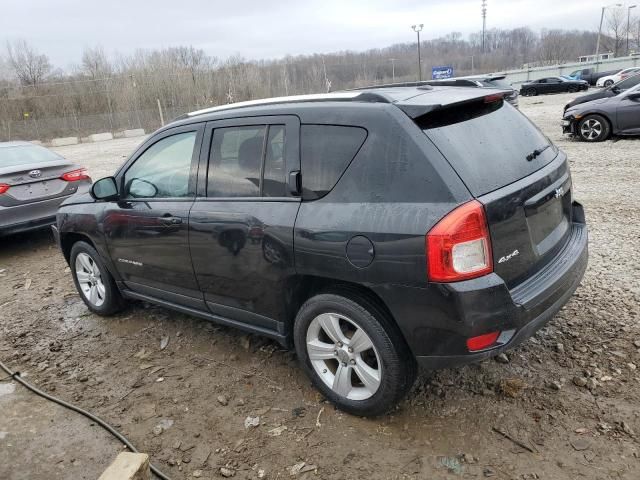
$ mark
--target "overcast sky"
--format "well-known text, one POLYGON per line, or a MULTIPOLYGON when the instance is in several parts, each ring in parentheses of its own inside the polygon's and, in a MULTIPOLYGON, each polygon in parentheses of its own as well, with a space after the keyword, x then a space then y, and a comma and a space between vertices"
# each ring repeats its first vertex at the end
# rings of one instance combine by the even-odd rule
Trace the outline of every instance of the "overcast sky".
MULTIPOLYGON (((148 49, 191 44, 221 58, 237 54, 249 59, 276 58, 289 54, 325 53, 342 50, 362 50, 415 40, 409 25, 424 22, 424 38, 434 38, 453 31, 463 32, 464 36, 481 29, 481 0, 398 0, 392 1, 370 0, 230 0, 127 0, 2 0, 0 8, 0 41, 24 38, 50 57, 55 66, 65 69, 79 63, 83 47, 101 45, 109 54, 120 53, 127 54, 138 48, 148 49)), ((601 5, 609 0, 488 0, 487 28, 509 28, 527 25, 536 30, 542 28, 597 29, 601 5)), ((0 55, 5 54, 5 48, 0 48, 0 55)))

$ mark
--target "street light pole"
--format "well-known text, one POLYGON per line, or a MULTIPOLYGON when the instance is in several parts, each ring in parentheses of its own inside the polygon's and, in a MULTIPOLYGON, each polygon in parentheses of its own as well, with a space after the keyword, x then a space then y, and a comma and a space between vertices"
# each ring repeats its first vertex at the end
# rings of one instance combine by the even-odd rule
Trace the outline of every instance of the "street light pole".
POLYGON ((417 38, 418 46, 417 44, 418 58, 418 81, 422 81, 421 57, 420 34, 422 30, 424 25, 423 24, 420 24, 416 25, 412 25, 412 29, 417 33, 417 38))
POLYGON ((629 41, 630 21, 630 13, 631 9, 636 8, 637 5, 633 4, 635 5, 632 5, 628 6, 627 24, 626 35, 626 53, 627 57, 630 53, 629 46, 629 41))
POLYGON ((606 9, 614 6, 616 7, 620 7, 623 5, 619 3, 603 6, 601 12, 601 17, 600 21, 598 34, 597 41, 595 57, 596 65, 596 72, 598 71, 599 61, 600 41, 601 39, 602 27, 605 11, 606 9))

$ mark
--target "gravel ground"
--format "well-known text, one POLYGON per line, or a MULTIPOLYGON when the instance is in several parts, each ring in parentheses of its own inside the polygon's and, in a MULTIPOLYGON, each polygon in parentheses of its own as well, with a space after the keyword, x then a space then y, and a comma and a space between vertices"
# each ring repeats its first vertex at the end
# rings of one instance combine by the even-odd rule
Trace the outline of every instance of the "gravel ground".
MULTIPOLYGON (((46 390, 89 409, 112 422, 173 479, 212 478, 234 474, 234 478, 411 479, 438 478, 569 479, 640 479, 640 389, 639 376, 640 218, 640 139, 614 139, 601 144, 585 144, 562 137, 559 125, 562 107, 573 95, 522 98, 521 109, 570 156, 576 197, 585 205, 590 232, 590 264, 585 279, 570 302, 545 329, 506 356, 462 368, 421 374, 410 396, 391 414, 374 420, 347 416, 323 401, 297 367, 295 356, 270 341, 151 306, 135 303, 117 317, 106 319, 90 314, 74 290, 69 270, 47 231, 2 240, 0 255, 0 358, 46 390), (245 428, 246 417, 259 417, 259 426, 245 428)), ((96 478, 90 470, 95 454, 96 429, 87 422, 84 432, 66 417, 51 414, 58 428, 58 449, 47 448, 46 442, 32 443, 24 453, 16 418, 33 425, 31 431, 55 436, 51 428, 38 427, 40 409, 27 407, 17 393, 0 395, 0 479, 96 478), (33 466, 29 458, 45 458, 52 466, 48 474, 33 466), (78 449, 76 440, 86 438, 87 448, 78 449)), ((58 148, 60 153, 87 166, 94 178, 112 172, 142 139, 133 139, 58 148)), ((120 447, 106 439, 102 455, 112 458, 120 447)))

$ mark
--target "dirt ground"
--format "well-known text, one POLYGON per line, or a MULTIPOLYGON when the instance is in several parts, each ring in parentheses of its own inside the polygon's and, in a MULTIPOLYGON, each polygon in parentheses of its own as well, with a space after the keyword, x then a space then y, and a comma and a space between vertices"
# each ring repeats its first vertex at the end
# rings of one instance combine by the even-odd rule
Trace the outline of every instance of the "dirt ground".
MULTIPOLYGON (((573 95, 522 98, 521 109, 570 156, 576 197, 585 205, 590 232, 590 264, 585 279, 570 302, 545 329, 500 360, 430 374, 422 372, 411 394, 392 414, 376 419, 355 418, 337 411, 315 391, 297 366, 295 355, 272 342, 149 305, 134 304, 113 319, 90 314, 75 291, 68 268, 47 231, 0 240, 0 359, 44 389, 94 412, 121 429, 141 451, 150 453, 154 463, 173 479, 211 479, 234 474, 234 478, 379 479, 481 478, 512 479, 640 479, 640 374, 640 233, 640 139, 616 139, 592 146, 562 137, 559 123, 563 106, 573 95), (248 416, 260 418, 258 427, 244 427, 248 416)), ((9 382, 0 382, 0 479, 91 479, 123 448, 89 421, 43 402, 17 385, 13 393, 7 393, 9 382)), ((59 148, 58 152, 87 166, 95 178, 114 170, 141 139, 133 139, 59 148)))

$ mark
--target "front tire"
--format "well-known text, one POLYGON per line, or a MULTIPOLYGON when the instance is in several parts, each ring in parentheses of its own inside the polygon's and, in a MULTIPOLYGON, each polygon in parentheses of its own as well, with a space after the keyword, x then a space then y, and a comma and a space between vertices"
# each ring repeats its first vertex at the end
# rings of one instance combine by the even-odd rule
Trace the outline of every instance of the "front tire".
POLYGON ((338 408, 352 414, 362 416, 375 416, 385 413, 404 397, 414 382, 417 369, 415 360, 397 328, 383 311, 367 299, 360 297, 356 300, 335 294, 320 294, 309 299, 299 310, 294 325, 294 343, 300 363, 316 388, 338 408))
POLYGON ((578 125, 578 135, 581 140, 588 142, 600 142, 606 140, 610 134, 610 129, 609 122, 603 117, 599 115, 593 114, 587 116, 580 121, 578 125))
POLYGON ((614 82, 612 80, 608 80, 604 82, 604 87, 607 88, 605 87, 610 87, 614 82))
POLYGON ((97 251, 89 244, 80 240, 73 245, 70 255, 70 266, 75 286, 83 301, 92 312, 104 316, 112 315, 122 309, 124 305, 124 301, 113 278, 109 272, 97 251))

